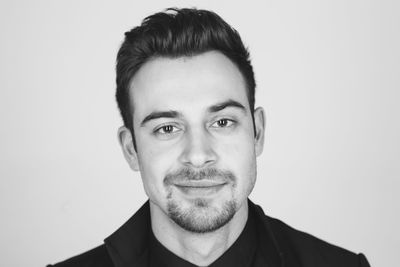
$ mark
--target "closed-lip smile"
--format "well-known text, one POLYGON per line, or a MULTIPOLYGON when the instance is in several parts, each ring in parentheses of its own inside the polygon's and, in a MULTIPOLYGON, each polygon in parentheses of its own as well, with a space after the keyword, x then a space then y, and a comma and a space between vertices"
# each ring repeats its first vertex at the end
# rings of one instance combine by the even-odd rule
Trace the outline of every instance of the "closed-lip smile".
POLYGON ((180 190, 180 191, 186 195, 198 196, 201 195, 203 196, 208 195, 212 195, 216 193, 228 183, 225 181, 200 180, 192 180, 190 181, 180 182, 178 183, 174 183, 174 186, 180 190))
POLYGON ((176 183, 174 183, 175 186, 180 187, 201 188, 206 188, 220 186, 226 184, 226 182, 224 181, 205 180, 189 180, 191 181, 187 181, 176 183))

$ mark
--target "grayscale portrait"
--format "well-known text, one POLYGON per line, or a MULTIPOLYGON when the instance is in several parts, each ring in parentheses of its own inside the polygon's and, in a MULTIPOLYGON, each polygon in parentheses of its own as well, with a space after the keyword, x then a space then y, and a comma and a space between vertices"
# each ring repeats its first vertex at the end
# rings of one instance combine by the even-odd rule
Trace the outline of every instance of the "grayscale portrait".
POLYGON ((308 1, 232 3, 228 1, 149 1, 141 4, 130 1, 115 3, 51 1, 45 0, 40 2, 4 3, 2 10, 1 74, 2 160, 0 167, 2 198, 1 246, 4 266, 105 267, 173 266, 248 267, 272 266, 287 267, 349 267, 396 266, 394 256, 400 247, 399 224, 399 107, 400 65, 398 4, 390 1, 308 1))

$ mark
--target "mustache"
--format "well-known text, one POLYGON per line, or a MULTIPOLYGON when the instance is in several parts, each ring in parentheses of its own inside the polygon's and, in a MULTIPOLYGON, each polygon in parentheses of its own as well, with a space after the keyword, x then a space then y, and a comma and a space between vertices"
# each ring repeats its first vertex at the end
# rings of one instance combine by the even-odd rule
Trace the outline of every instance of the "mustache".
POLYGON ((164 185, 169 185, 186 181, 205 180, 209 180, 221 182, 236 182, 236 177, 232 172, 225 170, 221 170, 214 168, 210 168, 198 170, 194 170, 190 168, 182 168, 174 172, 169 173, 165 176, 164 181, 164 185))

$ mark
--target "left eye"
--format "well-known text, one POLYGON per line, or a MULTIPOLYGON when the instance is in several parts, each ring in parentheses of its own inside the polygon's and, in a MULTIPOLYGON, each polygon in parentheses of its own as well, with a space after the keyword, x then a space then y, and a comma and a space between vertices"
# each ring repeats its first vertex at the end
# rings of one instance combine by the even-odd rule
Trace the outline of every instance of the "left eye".
POLYGON ((220 119, 216 121, 210 126, 217 128, 221 128, 228 127, 232 126, 234 122, 232 120, 228 119, 220 119))

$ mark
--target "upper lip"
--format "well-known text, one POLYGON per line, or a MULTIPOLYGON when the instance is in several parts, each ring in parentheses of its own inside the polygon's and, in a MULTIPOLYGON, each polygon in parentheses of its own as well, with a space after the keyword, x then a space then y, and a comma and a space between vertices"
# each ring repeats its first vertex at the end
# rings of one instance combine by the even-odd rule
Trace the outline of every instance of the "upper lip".
POLYGON ((226 183, 225 181, 204 180, 203 180, 189 180, 191 181, 186 181, 182 182, 174 183, 175 186, 184 187, 200 187, 198 188, 205 187, 212 187, 222 185, 226 183))

